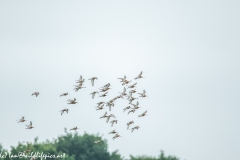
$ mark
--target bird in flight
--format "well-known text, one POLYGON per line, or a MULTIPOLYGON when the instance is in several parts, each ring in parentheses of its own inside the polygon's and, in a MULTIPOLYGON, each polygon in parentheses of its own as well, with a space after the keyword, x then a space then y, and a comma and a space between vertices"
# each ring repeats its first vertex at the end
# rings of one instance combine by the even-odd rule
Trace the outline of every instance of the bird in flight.
POLYGON ((128 106, 123 109, 124 111, 122 112, 124 112, 129 109, 131 109, 131 106, 128 106))
POLYGON ((92 86, 94 86, 94 80, 95 80, 99 79, 97 77, 93 77, 87 80, 91 80, 92 86))
POLYGON ((61 112, 61 116, 64 112, 67 112, 68 114, 69 109, 65 109, 67 108, 64 109, 59 112, 61 112))
POLYGON ((99 140, 97 140, 92 143, 97 144, 101 143, 101 141, 99 140))
POLYGON ((141 127, 138 126, 136 126, 131 129, 132 131, 133 132, 136 128, 137 130, 141 127))
POLYGON ((131 121, 127 123, 127 130, 128 130, 130 125, 134 123, 134 121, 131 121))
POLYGON ((34 128, 32 125, 32 124, 31 120, 29 125, 25 125, 28 127, 25 129, 30 129, 34 128))
POLYGON ((92 99, 94 99, 96 93, 100 94, 96 91, 93 92, 89 95, 92 95, 92 99))
POLYGON ((69 99, 66 101, 70 102, 67 104, 76 104, 77 102, 76 103, 76 98, 72 99, 74 100, 69 99))
POLYGON ((138 83, 134 83, 133 85, 128 86, 128 88, 133 88, 137 86, 134 86, 138 83))
POLYGON ((121 81, 119 82, 124 82, 126 80, 126 76, 124 74, 124 78, 118 78, 116 79, 121 79, 121 81))
POLYGON ((72 130, 76 130, 80 128, 75 127, 71 129, 70 128, 70 132, 72 130))
POLYGON ((143 74, 142 70, 139 75, 135 78, 133 79, 137 80, 135 79, 145 78, 143 77, 142 76, 142 72, 143 74))
POLYGON ((143 93, 137 93, 140 94, 140 97, 148 97, 146 96, 146 92, 147 91, 143 90, 143 93))
POLYGON ((101 110, 105 108, 103 108, 104 104, 102 106, 98 106, 96 107, 97 109, 95 110, 101 110))
POLYGON ((31 96, 35 95, 36 97, 41 93, 37 92, 35 92, 31 94, 33 95, 31 96))
POLYGON ((103 97, 107 96, 107 93, 109 92, 107 92, 103 94, 98 97, 103 97))
POLYGON ((119 95, 123 96, 127 96, 126 92, 126 88, 124 86, 123 92, 118 92, 122 94, 119 95))
POLYGON ((116 134, 117 133, 116 130, 114 130, 109 133, 107 134, 116 134))
POLYGON ((114 140, 116 138, 121 137, 117 132, 114 137, 112 139, 114 140))
POLYGON ((146 116, 147 111, 145 111, 145 112, 138 116, 138 118, 141 117, 146 116))
POLYGON ((113 114, 109 114, 111 115, 107 116, 107 118, 106 122, 108 123, 109 119, 112 117, 116 118, 113 114))
POLYGON ((128 114, 132 112, 133 114, 135 111, 135 109, 133 109, 129 111, 128 114))
POLYGON ((81 75, 80 76, 79 80, 76 80, 76 83, 78 83, 82 84, 85 80, 86 79, 83 79, 81 75))
POLYGON ((67 96, 68 94, 68 92, 61 94, 60 97, 63 96, 67 96))
POLYGON ((133 110, 134 109, 139 109, 140 107, 139 108, 139 103, 138 100, 136 104, 132 104, 132 103, 130 104, 134 106, 133 110))
POLYGON ((111 107, 113 106, 114 108, 114 103, 112 102, 107 102, 106 105, 107 106, 109 107, 109 111, 111 111, 111 107))
POLYGON ((107 112, 105 112, 105 113, 101 118, 100 116, 100 120, 102 118, 107 118, 108 116, 107 117, 107 112))
POLYGON ((113 124, 116 123, 117 125, 117 120, 113 120, 109 123, 111 123, 111 127, 113 127, 113 124))
POLYGON ((22 117, 18 122, 18 123, 23 122, 27 121, 24 119, 26 117, 22 117))

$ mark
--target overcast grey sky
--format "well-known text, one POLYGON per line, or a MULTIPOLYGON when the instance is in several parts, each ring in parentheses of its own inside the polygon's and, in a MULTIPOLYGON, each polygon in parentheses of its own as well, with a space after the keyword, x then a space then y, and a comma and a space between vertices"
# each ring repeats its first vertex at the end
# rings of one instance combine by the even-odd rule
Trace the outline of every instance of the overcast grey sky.
POLYGON ((240 1, 235 0, 167 1, 140 0, 102 1, 53 0, 49 1, 15 1, 1 0, 0 5, 0 98, 0 118, 0 142, 7 149, 21 141, 32 141, 36 136, 41 141, 54 138, 64 133, 64 128, 70 129, 76 126, 80 128, 77 132, 99 133, 108 139, 110 151, 118 149, 120 153, 126 157, 130 155, 148 155, 157 156, 160 150, 164 150, 168 154, 175 155, 181 159, 192 160, 235 160, 240 159, 240 131, 239 127, 240 117, 240 57, 239 53, 240 31, 240 1), (144 79, 137 80, 137 91, 146 90, 148 97, 144 99, 139 99, 140 109, 133 114, 122 113, 122 109, 128 105, 127 100, 117 100, 115 106, 112 111, 120 122, 114 127, 99 118, 106 111, 95 111, 96 103, 100 101, 107 101, 118 95, 123 89, 117 78, 126 75, 128 79, 132 79, 143 70, 144 79), (111 82, 112 88, 106 98, 99 98, 91 99, 90 93, 106 84, 111 82), (81 74, 85 80, 86 89, 75 92, 72 87, 81 74), (23 116, 32 121, 35 128, 31 130, 26 130, 24 125, 15 122, 23 116), (141 128, 133 134, 126 130, 126 123, 130 120, 134 120, 141 128), (113 141, 108 134, 112 129, 116 129, 123 137, 113 141), (93 76, 99 77, 93 88, 87 79, 93 76), (78 105, 68 105, 66 99, 77 98, 78 105), (61 116, 59 111, 66 107, 70 109, 69 114, 61 116), (148 110, 148 116, 138 119, 136 115, 148 110), (38 90, 41 94, 37 98, 30 95, 38 90), (70 92, 68 97, 58 97, 64 92, 70 92))

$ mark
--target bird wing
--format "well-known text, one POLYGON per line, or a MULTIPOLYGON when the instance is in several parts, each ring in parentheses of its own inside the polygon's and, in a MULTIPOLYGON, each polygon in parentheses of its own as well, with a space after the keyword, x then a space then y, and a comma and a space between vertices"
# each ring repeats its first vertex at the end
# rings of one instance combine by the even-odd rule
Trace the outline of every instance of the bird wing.
POLYGON ((107 117, 106 123, 107 122, 108 124, 108 122, 110 118, 111 117, 107 117))
POLYGON ((129 98, 132 98, 132 92, 129 92, 129 98))
POLYGON ((104 116, 108 115, 107 114, 107 112, 105 112, 104 116))
POLYGON ((139 78, 141 76, 143 72, 141 71, 139 75, 139 78))
POLYGON ((148 112, 146 111, 142 114, 146 114, 148 112))
POLYGON ((147 91, 143 90, 143 94, 147 93, 145 92, 147 91))
POLYGON ((126 91, 126 88, 124 87, 123 93, 127 92, 126 91))
POLYGON ((94 79, 91 79, 92 86, 94 86, 94 79))

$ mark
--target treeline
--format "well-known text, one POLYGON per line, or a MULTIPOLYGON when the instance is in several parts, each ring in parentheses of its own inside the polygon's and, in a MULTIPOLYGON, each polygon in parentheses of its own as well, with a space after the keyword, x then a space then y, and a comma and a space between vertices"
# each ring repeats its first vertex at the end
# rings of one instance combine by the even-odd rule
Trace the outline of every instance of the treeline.
MULTIPOLYGON (((55 158, 50 156, 55 156, 56 159, 67 160, 127 160, 119 154, 117 150, 111 153, 108 150, 107 140, 98 135, 92 135, 85 133, 82 136, 77 133, 68 133, 65 129, 65 134, 60 136, 55 139, 51 141, 48 140, 44 142, 38 142, 38 138, 35 138, 33 143, 27 142, 25 143, 19 142, 16 147, 12 146, 9 152, 0 145, 0 159, 9 160, 16 160, 20 159, 23 160, 27 160, 31 159, 31 153, 33 157, 33 155, 38 153, 38 156, 42 156, 44 160, 44 156, 48 160, 55 158), (103 142, 99 144, 92 143, 97 140, 101 140, 103 142), (18 157, 25 151, 26 151, 22 158, 18 157), (23 157, 27 155, 29 157, 23 157)), ((143 156, 134 156, 130 155, 130 160, 180 160, 174 156, 166 156, 163 151, 160 151, 159 157, 143 156)), ((36 158, 39 159, 41 158, 36 158)))

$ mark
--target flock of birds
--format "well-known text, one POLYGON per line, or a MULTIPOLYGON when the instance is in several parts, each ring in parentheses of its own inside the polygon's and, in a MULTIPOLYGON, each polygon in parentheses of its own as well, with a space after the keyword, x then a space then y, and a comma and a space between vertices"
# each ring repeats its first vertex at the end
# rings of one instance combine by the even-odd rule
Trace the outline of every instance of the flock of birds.
MULTIPOLYGON (((109 108, 109 111, 111 111, 115 101, 120 98, 122 99, 127 98, 125 99, 129 101, 129 106, 123 108, 123 112, 127 111, 128 109, 128 114, 133 113, 138 109, 140 108, 139 106, 139 102, 137 101, 134 105, 132 102, 139 98, 133 97, 133 94, 137 92, 135 88, 136 88, 137 82, 133 83, 135 84, 129 84, 133 81, 126 79, 126 75, 122 78, 118 78, 124 87, 122 92, 118 92, 121 94, 106 102, 102 102, 102 101, 97 103, 96 111, 101 110, 103 110, 105 106, 109 108), (128 93, 127 95, 127 89, 130 89, 128 93)), ((107 83, 107 84, 100 88, 99 87, 99 91, 95 91, 91 93, 92 99, 94 99, 97 93, 100 97, 106 97, 110 88, 110 83, 107 83)), ((112 114, 107 115, 107 110, 102 117, 99 118, 101 119, 106 118, 106 123, 110 122, 112 127, 113 127, 114 124, 117 124, 118 119, 113 119, 111 122, 109 118, 117 118, 112 114)), ((84 84, 85 79, 83 79, 81 75, 80 76, 79 80, 76 81, 77 85, 73 85, 76 87, 74 89, 76 92, 80 89, 85 88, 87 87, 83 87, 83 82, 84 84)), ((112 137, 113 140, 119 137, 121 137, 118 132, 114 129, 114 130, 107 134, 114 134, 113 139, 112 137)), ((67 99, 68 103, 66 104, 76 104, 76 98, 72 99, 67 99)), ((144 89, 142 93, 138 93, 140 98, 141 96, 142 98, 147 97, 146 92, 144 89)), ((94 81, 99 79, 97 77, 93 77, 89 79, 87 79, 91 81, 92 86, 94 86, 94 81)), ((133 79, 135 80, 139 79, 144 78, 142 75, 142 70, 139 75, 133 79)), ((134 121, 130 121, 126 124, 127 126, 127 130, 129 130, 130 125, 134 124, 134 121)), ((69 109, 65 108, 60 111, 62 116, 64 112, 68 113, 69 109)), ((25 125, 28 127, 25 129, 32 129, 34 128, 31 121, 29 125, 25 125)), ((139 115, 138 114, 138 118, 146 116, 147 111, 146 111, 139 115)), ((23 116, 18 122, 18 123, 28 121, 23 116)), ((136 126, 132 128, 131 127, 131 131, 137 130, 141 127, 137 126, 136 126)), ((38 97, 40 93, 39 92, 35 92, 31 95, 38 97)), ((66 93, 61 94, 60 97, 69 95, 67 91, 66 93)), ((80 129, 77 127, 75 127, 70 129, 70 131, 80 129)), ((93 142, 95 143, 94 144, 102 143, 100 142, 102 141, 98 140, 93 142)))

